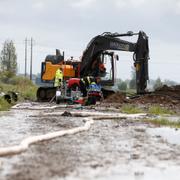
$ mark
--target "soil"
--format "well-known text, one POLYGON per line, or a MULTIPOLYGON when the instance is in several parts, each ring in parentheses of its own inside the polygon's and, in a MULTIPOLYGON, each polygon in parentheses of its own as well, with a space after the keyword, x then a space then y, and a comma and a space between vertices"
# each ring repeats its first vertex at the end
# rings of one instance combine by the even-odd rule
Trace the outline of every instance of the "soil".
POLYGON ((133 100, 133 102, 146 103, 150 103, 154 104, 154 103, 158 104, 175 105, 180 105, 180 84, 179 86, 175 86, 169 87, 165 85, 162 87, 157 89, 149 94, 144 95, 139 97, 139 98, 133 100))
POLYGON ((128 97, 123 93, 118 92, 110 96, 106 99, 105 99, 103 103, 111 103, 112 106, 119 107, 117 106, 121 107, 123 103, 124 104, 134 104, 142 106, 146 106, 146 107, 154 105, 159 105, 163 107, 166 107, 170 109, 175 109, 173 110, 179 111, 180 107, 180 85, 168 87, 169 86, 164 85, 163 87, 159 88, 152 92, 146 93, 148 94, 138 95, 128 97))
POLYGON ((107 103, 123 103, 130 102, 126 99, 126 95, 124 93, 118 92, 116 93, 111 95, 102 102, 107 103))

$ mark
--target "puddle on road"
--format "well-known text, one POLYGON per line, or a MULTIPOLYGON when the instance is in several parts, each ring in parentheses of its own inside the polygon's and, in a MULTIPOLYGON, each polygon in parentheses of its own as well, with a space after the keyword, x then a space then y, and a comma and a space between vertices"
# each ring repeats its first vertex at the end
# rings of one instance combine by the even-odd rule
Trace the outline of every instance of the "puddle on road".
POLYGON ((174 144, 180 145, 180 130, 178 129, 166 127, 162 127, 160 128, 151 128, 147 129, 147 133, 152 136, 161 136, 163 139, 169 143, 174 144))
MULTIPOLYGON (((172 179, 175 180, 179 180, 179 177, 180 167, 176 166, 167 167, 163 168, 154 168, 142 166, 138 165, 140 164, 133 163, 135 164, 132 163, 125 165, 124 164, 110 167, 111 168, 102 167, 94 169, 90 168, 81 168, 80 172, 77 172, 73 173, 65 178, 67 180, 85 180, 83 179, 90 180, 96 179, 99 180, 105 180, 109 179, 116 180, 122 179, 123 180, 155 180, 153 179, 162 180, 168 180, 172 179)), ((65 179, 63 178, 58 178, 61 179, 65 179)))
POLYGON ((9 112, 4 112, 0 114, 0 130, 1 128, 0 135, 0 145, 1 147, 9 145, 13 145, 19 143, 23 138, 28 136, 29 130, 30 126, 31 128, 31 123, 28 118, 28 116, 32 115, 34 112, 33 113, 30 111, 16 110, 12 110, 9 112))
MULTIPOLYGON (((136 132, 143 136, 146 131, 133 131, 133 127, 137 129, 137 125, 133 126, 132 122, 128 124, 126 121, 97 121, 89 131, 82 134, 77 134, 74 136, 64 137, 51 141, 46 144, 47 148, 36 146, 32 146, 33 150, 25 153, 20 156, 14 156, 9 159, 7 158, 3 158, 3 168, 0 172, 0 177, 9 177, 6 175, 11 175, 9 179, 13 179, 13 174, 22 174, 20 177, 25 177, 23 174, 29 175, 29 178, 40 176, 36 179, 42 179, 41 177, 45 177, 44 179, 64 179, 68 180, 87 179, 87 180, 94 179, 102 180, 109 179, 117 180, 121 179, 128 180, 150 180, 154 179, 163 180, 167 180, 171 179, 175 180, 179 180, 180 174, 180 167, 176 166, 175 160, 164 161, 160 162, 156 156, 152 167, 145 164, 149 157, 144 151, 146 150, 145 145, 149 146, 144 139, 137 139, 142 147, 140 153, 144 154, 147 160, 142 157, 141 159, 130 159, 130 154, 134 154, 132 147, 133 142, 131 138, 135 138, 133 133, 136 132), (75 169, 75 172, 69 171, 69 176, 63 177, 57 175, 62 171, 68 171, 63 168, 67 167, 71 170, 71 166, 68 164, 72 164, 72 169, 75 169), (74 163, 76 159, 80 163, 78 164, 74 163), (113 163, 117 161, 119 165, 113 163), (49 174, 54 177, 49 178, 49 174), (52 171, 56 174, 51 175, 52 171), (41 162, 41 157, 43 157, 41 162), (79 168, 75 166, 76 164, 79 168)), ((0 115, 0 146, 18 144, 21 140, 30 135, 36 135, 51 131, 62 129, 68 129, 81 124, 81 121, 77 121, 77 118, 61 117, 56 116, 38 117, 40 110, 21 110, 17 109, 0 115)), ((180 144, 180 130, 176 131, 170 128, 148 128, 147 131, 150 136, 161 136, 171 143, 180 144)), ((43 108, 49 109, 42 105, 41 114, 45 114, 43 108)), ((157 149, 159 145, 154 145, 153 151, 157 149)), ((38 105, 34 106, 31 108, 38 109, 38 105)), ((154 139, 147 139, 152 141, 154 139)))
MULTIPOLYGON (((17 145, 24 139, 30 136, 32 136, 44 134, 51 132, 67 129, 79 126, 79 124, 85 124, 81 121, 79 121, 74 123, 75 118, 71 118, 69 121, 69 117, 56 117, 52 116, 46 117, 41 117, 42 114, 44 114, 44 109, 48 111, 48 106, 39 106, 43 108, 38 109, 38 105, 33 105, 34 110, 28 109, 28 105, 26 102, 25 106, 23 103, 19 108, 15 109, 11 109, 10 111, 4 112, 0 112, 0 147, 6 147, 10 146, 17 145)), ((13 172, 13 167, 17 166, 15 165, 21 163, 21 156, 14 156, 12 157, 1 157, 0 160, 0 179, 5 177, 13 172)), ((29 104, 29 107, 31 107, 31 104, 29 104)))
POLYGON ((4 112, 0 114, 0 127, 1 131, 0 132, 0 147, 10 146, 14 145, 18 145, 22 140, 30 136, 34 136, 44 134, 51 132, 67 129, 79 126, 80 123, 81 125, 81 121, 74 123, 74 119, 77 119, 72 117, 70 121, 68 117, 63 117, 63 118, 60 116, 58 117, 50 115, 49 117, 42 117, 40 116, 44 114, 44 110, 30 110, 18 109, 14 109, 8 112, 4 112))

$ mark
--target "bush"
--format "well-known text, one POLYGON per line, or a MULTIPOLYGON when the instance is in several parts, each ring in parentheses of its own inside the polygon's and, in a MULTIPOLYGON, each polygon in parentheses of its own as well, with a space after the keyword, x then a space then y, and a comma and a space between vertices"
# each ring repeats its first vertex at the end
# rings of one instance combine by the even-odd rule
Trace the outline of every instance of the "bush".
POLYGON ((4 71, 0 73, 0 81, 4 83, 7 83, 9 79, 13 77, 12 73, 7 71, 4 71))

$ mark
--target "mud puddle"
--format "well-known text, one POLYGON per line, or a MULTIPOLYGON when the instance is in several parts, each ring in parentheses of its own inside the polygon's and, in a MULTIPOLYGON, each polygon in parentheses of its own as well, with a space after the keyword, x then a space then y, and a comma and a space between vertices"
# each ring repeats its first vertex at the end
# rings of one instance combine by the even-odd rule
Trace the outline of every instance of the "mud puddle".
POLYGON ((162 138, 163 138, 163 140, 168 142, 169 143, 177 145, 180 145, 180 130, 178 129, 166 127, 163 127, 159 128, 151 128, 147 130, 148 133, 153 136, 158 136, 162 138))
MULTIPOLYGON (((149 132, 150 129, 159 129, 148 123, 144 123, 130 119, 121 119, 117 120, 101 120, 95 121, 90 130, 72 135, 65 136, 48 141, 41 142, 30 146, 28 151, 18 155, 0 158, 1 163, 0 168, 0 179, 5 180, 57 180, 61 179, 66 180, 90 180, 94 179, 103 180, 109 179, 140 180, 149 180, 156 179, 160 180, 179 179, 180 175, 180 148, 179 144, 173 144, 166 141, 159 135, 154 135, 153 132, 149 132)), ((3 120, 0 117, 1 134, 0 138, 1 146, 6 145, 15 144, 21 141, 24 136, 35 135, 60 130, 69 129, 84 124, 82 117, 68 117, 56 116, 60 111, 64 110, 73 111, 72 107, 53 107, 53 105, 49 108, 48 104, 26 104, 26 108, 21 110, 22 105, 17 109, 11 111, 6 115, 1 116, 3 120), (15 119, 12 125, 12 120, 15 119)), ((95 110, 81 109, 81 111, 86 111, 95 112, 95 110)))
POLYGON ((29 133, 32 123, 28 117, 36 112, 33 113, 30 111, 27 112, 19 110, 12 110, 9 112, 4 112, 0 114, 0 129, 1 127, 0 136, 0 140, 1 138, 0 145, 1 147, 6 145, 13 145, 20 142, 21 139, 29 135, 29 133))

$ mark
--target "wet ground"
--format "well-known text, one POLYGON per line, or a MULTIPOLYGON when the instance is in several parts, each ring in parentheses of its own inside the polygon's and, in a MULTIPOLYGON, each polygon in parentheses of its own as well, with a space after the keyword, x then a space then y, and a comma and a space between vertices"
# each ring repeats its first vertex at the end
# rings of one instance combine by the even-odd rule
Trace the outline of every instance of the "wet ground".
MULTIPOLYGON (((89 179, 96 179, 103 180, 107 179, 144 180, 160 179, 167 180, 172 179, 179 180, 180 174, 180 129, 160 128, 148 123, 144 123, 140 121, 131 119, 117 119, 115 120, 99 120, 95 121, 90 130, 79 133, 73 135, 69 135, 38 143, 31 145, 27 151, 17 155, 4 157, 0 157, 0 179, 3 180, 55 180, 62 179, 66 180, 89 179)), ((94 113, 97 109, 81 109, 78 105, 74 108, 61 106, 57 107, 46 104, 31 103, 21 104, 17 109, 13 109, 9 112, 0 113, 0 145, 1 147, 19 144, 21 140, 27 137, 46 133, 56 131, 74 128, 84 125, 83 117, 66 117, 56 115, 62 111, 89 111, 94 113)))

